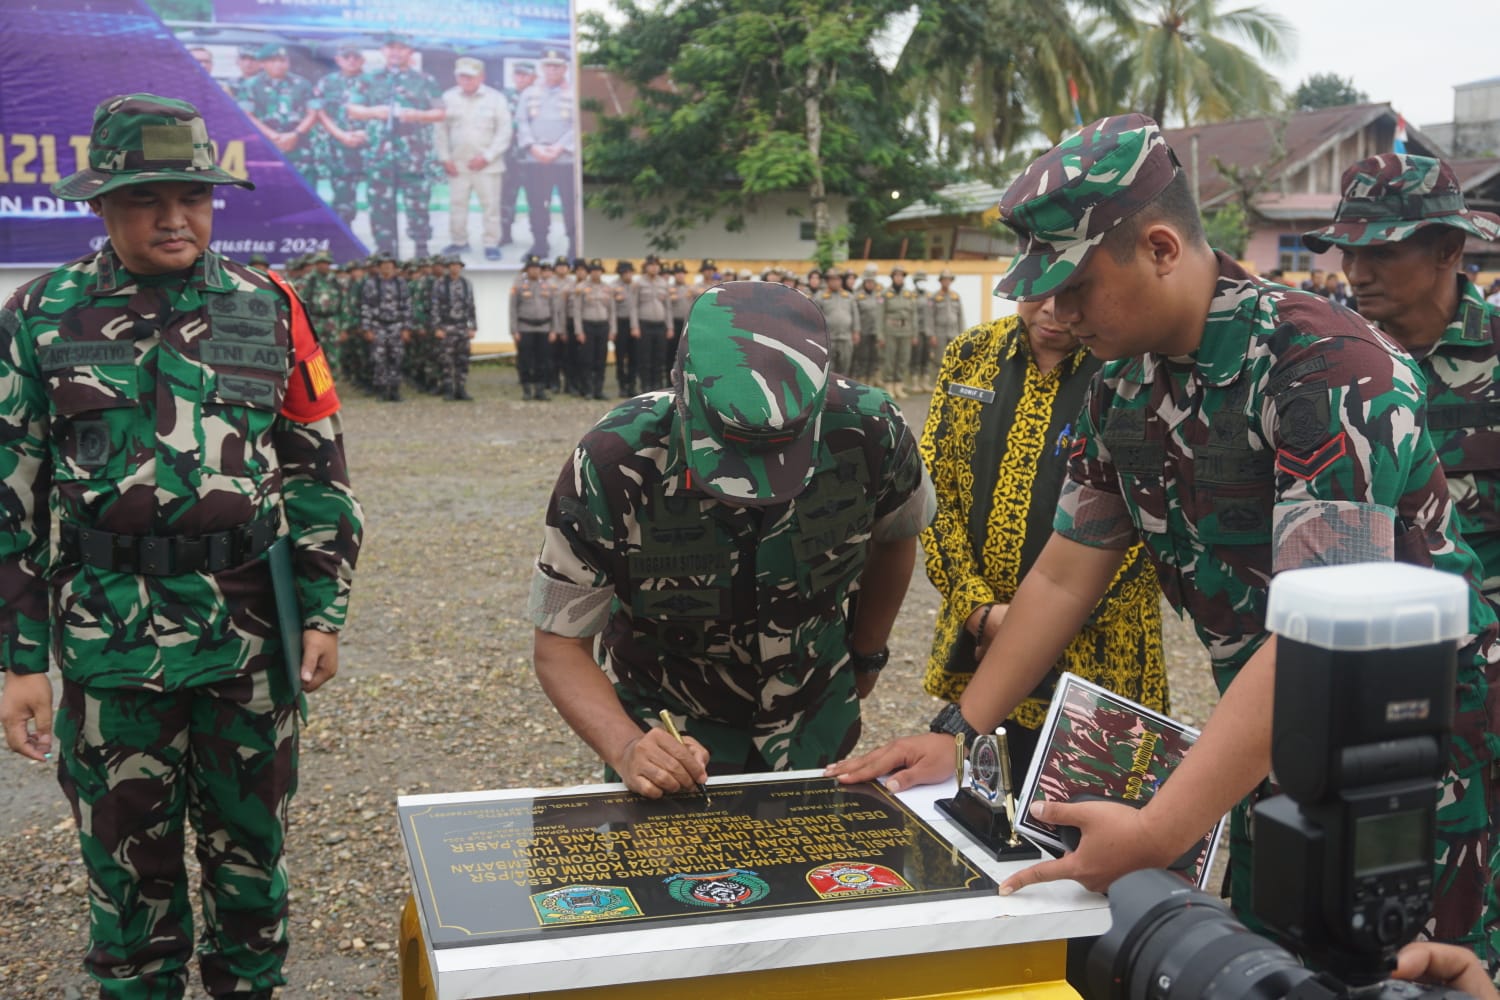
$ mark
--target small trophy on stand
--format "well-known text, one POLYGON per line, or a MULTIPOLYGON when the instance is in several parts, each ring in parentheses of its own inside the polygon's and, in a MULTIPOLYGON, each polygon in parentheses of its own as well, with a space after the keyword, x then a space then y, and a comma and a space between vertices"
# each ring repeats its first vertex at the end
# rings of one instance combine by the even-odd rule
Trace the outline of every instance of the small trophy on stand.
POLYGON ((951 799, 938 800, 936 805, 999 860, 1022 860, 1042 856, 1037 848, 1021 839, 1015 830, 1016 803, 1006 731, 1001 726, 992 734, 981 735, 975 739, 968 752, 968 782, 964 782, 962 736, 956 736, 958 793, 951 799))

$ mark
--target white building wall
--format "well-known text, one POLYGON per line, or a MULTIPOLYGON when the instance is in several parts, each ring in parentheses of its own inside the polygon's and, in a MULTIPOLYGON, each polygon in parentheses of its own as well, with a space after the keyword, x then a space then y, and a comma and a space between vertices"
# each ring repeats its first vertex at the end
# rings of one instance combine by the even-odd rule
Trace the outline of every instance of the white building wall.
MULTIPOLYGON (((669 253, 659 254, 665 259, 681 259, 688 262, 692 271, 703 258, 755 259, 776 260, 811 258, 816 250, 815 240, 801 238, 802 223, 811 221, 806 195, 785 194, 759 198, 754 211, 746 214, 744 228, 738 232, 728 232, 720 221, 714 220, 686 234, 680 245, 669 253)), ((588 257, 640 259, 650 252, 642 235, 627 216, 617 220, 608 219, 599 211, 586 208, 584 214, 584 246, 588 257)), ((830 198, 829 209, 835 229, 847 223, 847 202, 841 198, 830 198)))

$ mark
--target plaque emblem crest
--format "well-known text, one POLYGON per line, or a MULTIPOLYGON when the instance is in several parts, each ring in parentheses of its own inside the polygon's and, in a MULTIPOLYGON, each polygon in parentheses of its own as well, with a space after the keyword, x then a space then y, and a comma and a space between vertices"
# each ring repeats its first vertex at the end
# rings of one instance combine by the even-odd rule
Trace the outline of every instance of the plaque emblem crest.
POLYGON ((643 916, 642 911, 629 890, 624 888, 586 885, 573 885, 532 895, 530 899, 539 924, 544 927, 643 916))
POLYGON ((730 908, 757 902, 769 895, 769 885, 754 872, 740 869, 728 869, 720 872, 700 874, 679 873, 665 879, 672 897, 681 903, 703 907, 730 908))
POLYGON ((914 891, 908 882, 890 867, 872 864, 852 862, 837 862, 818 867, 808 872, 806 879, 820 899, 830 899, 853 895, 889 894, 914 891))

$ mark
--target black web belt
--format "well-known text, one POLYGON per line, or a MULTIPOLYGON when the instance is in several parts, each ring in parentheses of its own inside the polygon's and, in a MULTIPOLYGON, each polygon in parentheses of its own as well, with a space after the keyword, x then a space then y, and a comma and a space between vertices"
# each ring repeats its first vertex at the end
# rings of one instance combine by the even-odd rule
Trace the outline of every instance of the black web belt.
POLYGON ((60 555, 65 563, 80 563, 107 571, 162 576, 169 576, 200 572, 217 572, 248 562, 265 552, 278 536, 281 512, 277 508, 255 520, 229 530, 197 536, 145 536, 117 534, 66 522, 60 524, 60 555))

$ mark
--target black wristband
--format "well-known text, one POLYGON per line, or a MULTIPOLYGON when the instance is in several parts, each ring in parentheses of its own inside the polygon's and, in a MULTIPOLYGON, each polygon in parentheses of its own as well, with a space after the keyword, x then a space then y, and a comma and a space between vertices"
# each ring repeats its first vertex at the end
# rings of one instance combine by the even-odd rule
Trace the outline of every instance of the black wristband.
POLYGON ((883 646, 880 650, 869 654, 861 654, 856 652, 851 648, 849 652, 849 664, 856 674, 868 674, 879 673, 887 664, 889 657, 889 646, 883 646))
POLYGON ((953 735, 963 734, 967 745, 981 734, 965 720, 958 704, 950 703, 941 710, 934 718, 930 724, 929 728, 931 732, 953 735))
POLYGON ((974 637, 976 643, 982 642, 988 618, 996 605, 992 602, 983 606, 974 637))

